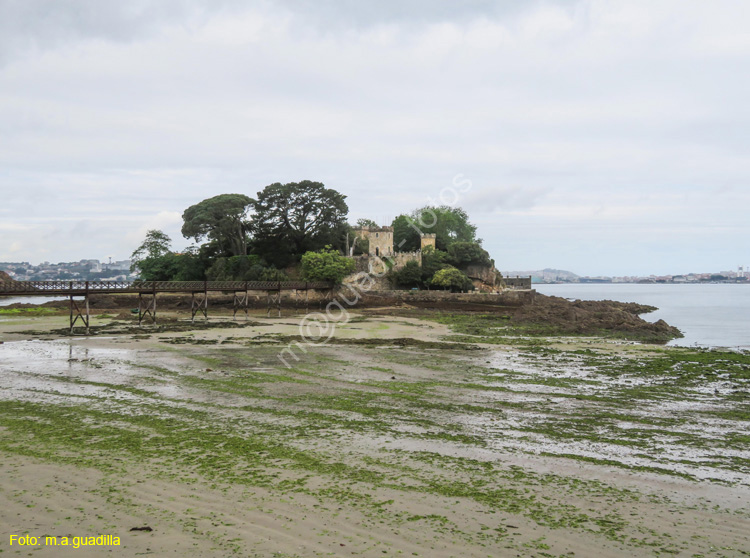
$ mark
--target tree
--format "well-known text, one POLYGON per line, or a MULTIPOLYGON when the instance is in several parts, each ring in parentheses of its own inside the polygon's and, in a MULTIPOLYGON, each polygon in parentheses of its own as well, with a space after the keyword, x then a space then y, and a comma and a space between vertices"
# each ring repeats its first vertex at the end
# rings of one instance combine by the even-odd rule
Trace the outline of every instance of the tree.
POLYGON ((445 251, 453 242, 461 242, 482 243, 476 236, 476 227, 468 221, 468 215, 462 208, 446 206, 426 206, 414 211, 409 215, 400 215, 393 221, 394 233, 394 245, 400 251, 413 251, 421 248, 421 234, 436 234, 436 248, 445 251))
POLYGON ((215 281, 284 281, 288 280, 286 273, 273 267, 267 267, 258 255, 250 255, 248 256, 236 256, 228 258, 218 258, 206 272, 208 280, 215 281))
POLYGON ((179 265, 178 256, 171 252, 160 256, 150 257, 142 259, 138 263, 138 268, 140 279, 147 281, 172 281, 179 271, 179 265))
POLYGON ((361 218, 357 220, 356 224, 356 228, 379 228, 379 227, 376 222, 370 219, 366 218, 361 218))
POLYGON ((150 258, 156 258, 164 256, 171 253, 171 240, 169 236, 162 231, 153 229, 147 231, 146 237, 139 247, 131 254, 131 271, 134 271, 140 267, 139 264, 144 260, 150 258))
POLYGON ((494 266, 494 262, 490 257, 489 253, 478 244, 474 242, 466 242, 458 241, 449 245, 447 251, 450 257, 452 264, 459 268, 464 268, 471 265, 478 265, 488 267, 494 266))
POLYGON ((394 250, 402 252, 410 252, 419 250, 421 247, 421 239, 419 226, 413 222, 410 216, 402 214, 395 218, 392 224, 394 231, 394 250))
POLYGON ((247 212, 253 200, 247 196, 240 194, 222 194, 204 200, 186 209, 182 216, 184 222, 181 233, 187 238, 192 238, 198 243, 206 237, 217 244, 221 253, 227 255, 247 255, 247 212))
POLYGON ((171 249, 171 238, 160 230, 153 229, 148 231, 144 240, 141 244, 131 255, 131 271, 138 271, 140 278, 148 281, 171 280, 177 270, 177 263, 171 249))
POLYGON ((422 283, 422 269, 416 261, 409 261, 400 270, 393 273, 393 279, 397 285, 405 287, 419 287, 422 283))
MULTIPOLYGON (((357 231, 360 229, 366 227, 360 226, 360 224, 367 221, 361 219, 357 221, 357 226, 356 228, 349 226, 347 234, 348 238, 347 249, 351 251, 351 255, 360 255, 369 253, 369 239, 364 236, 360 236, 357 231)), ((350 255, 348 251, 346 255, 350 255)))
POLYGON ((450 266, 436 272, 431 281, 431 285, 439 287, 448 288, 453 292, 469 290, 473 288, 473 283, 464 273, 454 267, 450 266))
POLYGON ((338 251, 328 246, 321 250, 316 252, 309 251, 303 255, 301 261, 301 277, 307 281, 331 281, 335 283, 341 283, 344 277, 352 273, 355 268, 355 264, 352 259, 340 255, 338 251))
POLYGON ((254 234, 254 245, 257 252, 268 261, 283 267, 296 260, 306 252, 322 249, 325 245, 331 245, 337 248, 344 249, 348 227, 346 220, 348 209, 344 195, 332 189, 326 188, 322 183, 307 180, 297 183, 274 183, 264 188, 252 203, 255 214, 252 221, 252 230, 254 234))
POLYGON ((440 250, 437 250, 430 246, 425 249, 422 253, 422 280, 424 284, 428 284, 437 271, 450 266, 448 263, 449 257, 447 253, 440 250))
POLYGON ((210 262, 208 255, 202 247, 198 248, 191 246, 182 253, 170 254, 172 261, 171 276, 160 280, 185 281, 200 281, 205 279, 205 271, 210 262))
POLYGON ((160 230, 149 230, 144 241, 131 255, 132 264, 131 271, 137 270, 141 279, 147 281, 190 281, 203 280, 205 276, 205 270, 211 257, 210 252, 202 248, 198 249, 193 246, 187 249, 181 254, 177 254, 171 251, 171 238, 160 230))

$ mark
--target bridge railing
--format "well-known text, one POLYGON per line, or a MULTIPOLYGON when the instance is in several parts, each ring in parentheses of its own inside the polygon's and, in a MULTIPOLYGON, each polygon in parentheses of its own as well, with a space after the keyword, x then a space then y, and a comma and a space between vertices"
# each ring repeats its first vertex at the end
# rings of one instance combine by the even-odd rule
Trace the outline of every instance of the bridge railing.
POLYGON ((228 291, 263 290, 320 290, 333 288, 333 284, 328 282, 284 281, 280 282, 266 281, 113 281, 59 281, 0 281, 0 294, 20 294, 37 295, 51 293, 106 293, 173 292, 228 291))

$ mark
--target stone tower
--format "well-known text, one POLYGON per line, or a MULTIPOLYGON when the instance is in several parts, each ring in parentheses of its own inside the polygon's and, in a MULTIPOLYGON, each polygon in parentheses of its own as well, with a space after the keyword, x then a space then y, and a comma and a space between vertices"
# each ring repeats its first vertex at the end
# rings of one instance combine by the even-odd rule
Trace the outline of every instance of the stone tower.
POLYGON ((434 250, 436 247, 436 234, 421 234, 421 248, 423 251, 426 247, 431 246, 434 250))
POLYGON ((369 256, 392 256, 394 252, 393 249, 393 227, 386 226, 384 227, 355 229, 357 235, 364 239, 368 239, 369 243, 369 256))

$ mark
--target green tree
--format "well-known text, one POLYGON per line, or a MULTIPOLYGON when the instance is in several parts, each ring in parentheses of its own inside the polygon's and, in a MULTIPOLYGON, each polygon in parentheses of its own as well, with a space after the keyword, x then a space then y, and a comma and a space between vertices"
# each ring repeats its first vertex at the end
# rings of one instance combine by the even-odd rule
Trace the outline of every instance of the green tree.
POLYGON ((453 242, 467 242, 480 244, 482 240, 476 239, 476 226, 470 223, 468 215, 463 209, 457 207, 443 206, 426 206, 414 211, 409 215, 400 215, 392 223, 394 230, 394 245, 398 251, 411 251, 418 250, 421 246, 421 234, 436 234, 436 248, 445 251, 453 242))
POLYGON ((379 228, 379 227, 376 222, 370 219, 366 218, 361 218, 357 220, 356 224, 356 228, 379 228))
POLYGON ((268 261, 283 267, 296 260, 304 253, 320 249, 329 244, 343 250, 349 228, 346 219, 348 207, 345 201, 346 196, 332 189, 326 188, 322 183, 306 180, 298 183, 274 183, 264 188, 252 203, 255 213, 252 220, 252 227, 255 251, 268 261))
POLYGON ((459 268, 464 268, 470 265, 478 265, 490 267, 494 266, 494 262, 490 257, 489 253, 481 247, 478 243, 458 241, 449 245, 447 250, 452 264, 459 268))
POLYGON ((131 272, 140 268, 140 262, 149 258, 156 258, 164 256, 171 253, 171 240, 169 236, 162 231, 153 229, 147 231, 145 239, 131 255, 131 272))
POLYGON ((357 223, 357 228, 351 227, 348 228, 348 248, 353 248, 353 255, 369 254, 369 239, 358 234, 356 229, 364 228, 358 225, 364 220, 359 219, 357 223))
POLYGON ((461 292, 473 289, 473 284, 469 278, 462 272, 454 267, 450 266, 439 270, 435 273, 430 283, 433 286, 445 288, 449 289, 453 292, 461 292))
POLYGON ((444 268, 449 267, 449 255, 441 250, 437 250, 430 246, 425 249, 422 254, 422 280, 424 284, 428 284, 436 272, 444 268))
POLYGON ((352 259, 340 255, 338 251, 328 246, 317 252, 308 252, 303 255, 301 261, 301 277, 307 281, 331 281, 337 284, 341 282, 345 277, 353 272, 355 268, 355 264, 352 259))
POLYGON ((207 262, 204 255, 200 249, 196 249, 191 247, 184 253, 178 254, 174 254, 176 270, 170 280, 179 281, 200 281, 205 279, 205 271, 207 266, 207 262))
POLYGON ((418 224, 414 223, 410 216, 402 214, 395 218, 392 224, 394 231, 394 250, 402 252, 410 252, 419 250, 421 246, 420 230, 418 224))
POLYGON ((283 281, 288 280, 286 273, 273 267, 266 266, 264 261, 257 255, 251 255, 247 256, 237 256, 226 258, 218 258, 206 272, 207 278, 213 281, 283 281))
POLYGON ((138 262, 138 270, 140 279, 146 281, 173 281, 179 270, 179 264, 178 257, 173 253, 168 253, 161 256, 149 257, 143 259, 138 262))
POLYGON ((408 261, 403 268, 393 273, 393 279, 398 286, 407 287, 416 287, 421 286, 423 282, 422 275, 422 269, 416 261, 408 261))
POLYGON ((208 265, 208 261, 211 256, 210 252, 203 248, 189 247, 184 253, 178 254, 171 251, 171 240, 163 231, 149 230, 142 244, 131 255, 132 264, 130 270, 138 272, 141 279, 147 281, 190 281, 203 280, 205 276, 205 270, 208 265))
POLYGON ((206 238, 217 244, 220 252, 225 255, 247 255, 247 232, 248 228, 247 217, 248 210, 253 200, 247 196, 240 194, 222 194, 204 200, 186 209, 183 215, 183 221, 182 234, 187 238, 193 238, 197 243, 206 238))
POLYGON ((261 269, 257 281, 277 281, 277 282, 290 280, 285 271, 277 269, 272 266, 261 269))

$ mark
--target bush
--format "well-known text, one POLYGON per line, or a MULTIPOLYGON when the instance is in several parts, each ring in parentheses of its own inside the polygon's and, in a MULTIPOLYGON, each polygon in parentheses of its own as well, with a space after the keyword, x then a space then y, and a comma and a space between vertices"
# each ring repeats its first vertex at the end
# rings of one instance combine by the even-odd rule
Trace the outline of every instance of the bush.
POLYGON ((303 279, 307 281, 331 281, 335 283, 341 283, 344 278, 355 270, 355 264, 352 259, 340 255, 338 251, 328 246, 317 252, 307 252, 302 256, 301 265, 301 274, 303 279))
POLYGON ((448 263, 449 257, 447 253, 440 250, 437 250, 432 247, 427 247, 422 253, 422 280, 423 284, 429 284, 429 283, 436 272, 446 267, 450 267, 448 263))
POLYGON ((473 290, 473 284, 469 277, 459 270, 452 266, 441 269, 435 273, 430 283, 433 286, 449 289, 453 292, 464 292, 469 290, 473 290))
POLYGON ((407 287, 417 287, 422 285, 422 267, 415 261, 409 261, 402 269, 393 273, 393 280, 398 286, 407 287))
POLYGON ((235 256, 226 258, 218 258, 210 268, 206 272, 207 279, 213 281, 284 281, 288 279, 287 275, 283 271, 279 270, 272 266, 267 267, 259 256, 255 255, 247 256, 235 256))

